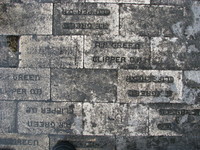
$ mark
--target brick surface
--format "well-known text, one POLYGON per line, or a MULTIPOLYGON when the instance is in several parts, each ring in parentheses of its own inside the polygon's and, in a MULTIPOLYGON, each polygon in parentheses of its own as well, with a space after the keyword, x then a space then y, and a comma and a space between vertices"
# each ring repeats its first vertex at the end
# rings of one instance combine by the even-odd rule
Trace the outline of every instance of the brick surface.
POLYGON ((106 3, 126 3, 141 4, 150 4, 150 0, 86 0, 86 2, 91 2, 106 3))
POLYGON ((55 36, 56 35, 77 35, 102 34, 109 34, 114 35, 118 34, 119 28, 119 15, 118 11, 119 9, 118 5, 114 4, 109 4, 87 3, 62 3, 60 4, 55 4, 54 11, 54 23, 53 27, 55 36))
POLYGON ((3 100, 49 100, 50 98, 50 70, 48 69, 40 69, 20 68, 1 68, 0 71, 0 99, 3 100))
POLYGON ((137 70, 132 71, 126 70, 121 70, 120 72, 119 70, 118 83, 118 100, 119 102, 132 103, 158 103, 162 102, 179 103, 183 102, 182 99, 182 90, 183 86, 182 81, 182 72, 180 71, 161 71, 153 70, 149 71, 137 70))
POLYGON ((171 26, 176 23, 180 21, 183 17, 183 9, 179 7, 171 7, 157 6, 139 5, 135 5, 125 4, 120 6, 120 28, 121 26, 120 33, 122 35, 132 35, 151 36, 158 36, 162 35, 167 36, 172 36, 173 34, 171 30, 171 26))
POLYGON ((36 150, 34 149, 41 150, 48 150, 49 145, 49 141, 48 136, 42 135, 31 135, 13 134, 0 134, 0 149, 5 150, 36 150))
POLYGON ((106 36, 86 36, 85 38, 84 53, 84 67, 86 68, 90 68, 111 69, 145 69, 150 68, 150 54, 149 39, 147 38, 135 36, 134 37, 128 36, 124 37, 120 36, 112 36, 114 37, 106 36))
POLYGON ((52 100, 55 101, 67 101, 86 102, 116 102, 117 82, 117 71, 115 70, 105 70, 75 69, 53 69, 51 75, 51 81, 52 87, 51 85, 52 100))
POLYGON ((1 18, 0 25, 0 34, 7 35, 29 34, 52 34, 52 17, 53 5, 51 4, 46 4, 30 3, 28 4, 1 4, 0 7, 1 18))
POLYGON ((83 66, 83 37, 79 36, 22 36, 20 39, 20 62, 19 67, 49 68, 82 68, 83 66))
POLYGON ((34 103, 26 102, 20 102, 18 106, 18 132, 21 133, 39 134, 43 133, 50 134, 48 133, 55 134, 61 133, 66 134, 81 134, 82 130, 82 104, 80 103, 74 103, 58 102, 60 103, 52 102, 32 102, 34 103))

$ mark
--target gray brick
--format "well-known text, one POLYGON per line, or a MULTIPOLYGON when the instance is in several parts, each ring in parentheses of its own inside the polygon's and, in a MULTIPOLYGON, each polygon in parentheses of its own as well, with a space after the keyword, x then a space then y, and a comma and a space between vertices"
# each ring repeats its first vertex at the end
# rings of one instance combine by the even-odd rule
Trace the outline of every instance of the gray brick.
POLYGON ((48 69, 27 69, 29 68, 23 69, 5 68, 1 68, 0 71, 0 99, 3 100, 49 100, 50 98, 50 70, 48 69))
POLYGON ((54 24, 53 26, 55 35, 61 35, 72 34, 72 35, 76 34, 80 35, 97 34, 118 34, 119 28, 119 8, 117 4, 107 4, 87 3, 63 3, 59 4, 55 4, 54 11, 54 24))
POLYGON ((83 101, 90 102, 115 102, 116 100, 117 84, 117 74, 116 70, 100 70, 78 69, 53 69, 51 75, 51 85, 52 100, 57 101, 74 101, 85 102, 83 101))
POLYGON ((150 106, 149 113, 149 129, 150 135, 154 135, 158 136, 162 135, 167 136, 171 136, 190 135, 195 135, 199 133, 199 110, 200 112, 199 106, 190 106, 178 104, 152 104, 152 106, 150 106))
POLYGON ((54 5, 50 4, 28 3, 30 4, 1 4, 0 7, 1 18, 0 25, 0 34, 7 35, 29 34, 52 34, 52 12, 53 6, 54 5))
POLYGON ((118 100, 119 102, 128 103, 157 103, 162 102, 179 103, 183 103, 182 98, 182 87, 183 89, 182 80, 182 72, 180 71, 172 71, 144 70, 146 71, 140 70, 120 70, 118 74, 118 100))
POLYGON ((19 36, 0 36, 0 53, 1 51, 0 60, 0 67, 18 67, 19 61, 18 56, 19 52, 18 48, 19 40, 19 36))
POLYGON ((81 134, 82 132, 82 103, 57 102, 20 102, 18 108, 18 129, 19 133, 44 134, 56 134, 60 133, 67 134, 81 134))
POLYGON ((31 135, 13 134, 0 134, 0 149, 5 150, 50 150, 48 149, 49 145, 49 141, 48 136, 42 135, 31 135))
POLYGON ((120 33, 122 35, 135 35, 135 34, 143 36, 157 36, 161 35, 168 36, 172 36, 173 34, 171 27, 174 24, 180 21, 184 17, 183 10, 181 7, 175 7, 169 6, 171 7, 161 6, 154 6, 142 5, 138 5, 123 4, 120 8, 120 28, 121 26, 120 33))
POLYGON ((54 149, 52 148, 60 141, 67 141, 71 143, 76 149, 85 150, 92 150, 90 149, 97 150, 115 150, 115 138, 112 136, 81 136, 63 135, 54 135, 50 136, 50 149, 54 149))
POLYGON ((185 44, 179 39, 174 37, 175 38, 166 38, 156 37, 151 40, 151 48, 152 52, 151 61, 151 65, 153 69, 175 69, 184 69, 185 67, 186 59, 185 55, 187 51, 187 48, 185 44))
POLYGON ((186 103, 191 104, 199 104, 200 100, 200 71, 185 71, 184 74, 183 78, 184 80, 183 97, 183 99, 186 103))
POLYGON ((117 69, 115 68, 132 69, 136 69, 140 68, 142 69, 146 69, 150 67, 150 51, 149 42, 148 38, 141 37, 135 36, 134 37, 128 36, 127 37, 117 36, 109 37, 111 36, 86 36, 85 40, 84 61, 84 65, 86 68, 117 69))
POLYGON ((127 3, 142 4, 150 4, 150 0, 86 0, 86 2, 91 2, 106 3, 127 3))
POLYGON ((23 67, 50 68, 82 68, 83 66, 83 38, 80 36, 22 36, 20 39, 20 62, 19 67, 23 67))
POLYGON ((16 115, 16 103, 14 102, 9 102, 1 101, 0 104, 0 132, 3 133, 11 133, 16 132, 16 125, 15 127, 16 122, 14 121, 16 121, 15 117, 16 119, 15 113, 16 115))

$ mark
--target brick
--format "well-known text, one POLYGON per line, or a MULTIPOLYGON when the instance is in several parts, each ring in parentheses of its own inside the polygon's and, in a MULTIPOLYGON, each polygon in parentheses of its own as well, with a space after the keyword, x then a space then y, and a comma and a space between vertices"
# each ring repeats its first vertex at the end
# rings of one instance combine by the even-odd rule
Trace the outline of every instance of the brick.
POLYGON ((19 41, 19 36, 0 36, 0 50, 1 54, 0 59, 0 67, 18 67, 19 61, 18 57, 19 49, 18 51, 19 41))
POLYGON ((1 101, 0 104, 0 132, 3 133, 11 133, 16 132, 16 125, 15 127, 16 122, 14 121, 16 121, 15 117, 16 119, 15 113, 16 115, 16 103, 14 102, 9 102, 1 101))
POLYGON ((60 133, 67 134, 81 134, 82 130, 82 104, 80 103, 58 102, 60 103, 52 102, 20 102, 18 106, 18 129, 19 133, 43 134, 56 134, 60 133))
POLYGON ((84 51, 84 64, 85 68, 91 68, 112 69, 121 69, 119 68, 126 69, 145 69, 150 68, 150 48, 149 39, 147 38, 135 36, 131 37, 131 36, 124 37, 120 36, 112 36, 114 37, 106 36, 86 36, 85 40, 84 51))
POLYGON ((167 70, 172 69, 174 70, 179 69, 183 69, 185 68, 186 58, 187 48, 185 44, 179 39, 174 37, 175 38, 167 38, 169 37, 164 38, 158 37, 154 37, 151 41, 151 51, 152 49, 151 65, 153 69, 162 69, 167 70))
POLYGON ((60 142, 58 141, 67 141, 71 143, 76 149, 85 150, 115 150, 115 138, 112 136, 84 136, 78 135, 80 136, 64 135, 51 135, 50 138, 50 149, 53 149, 54 146, 60 142))
POLYGON ((178 103, 182 103, 182 87, 183 89, 182 80, 182 72, 180 71, 172 71, 144 70, 146 71, 140 70, 120 70, 118 74, 118 100, 119 102, 128 103, 156 103, 163 102, 178 103))
POLYGON ((144 5, 140 5, 122 4, 124 5, 120 5, 120 34, 124 36, 130 35, 132 36, 136 35, 145 36, 158 36, 162 35, 167 36, 172 36, 173 34, 171 27, 174 24, 182 20, 184 16, 182 7, 175 7, 169 6, 171 7, 163 6, 159 6, 151 5, 153 6, 144 5))
POLYGON ((183 77, 184 82, 182 83, 184 83, 183 90, 183 99, 186 103, 191 104, 199 104, 200 100, 200 71, 185 71, 183 77))
POLYGON ((153 104, 150 106, 149 113, 149 131, 150 135, 159 136, 171 136, 190 135, 197 135, 195 134, 199 132, 199 110, 200 112, 199 106, 191 106, 179 104, 153 104))
POLYGON ((195 136, 183 136, 185 137, 177 136, 141 136, 133 136, 131 137, 117 137, 117 144, 116 149, 119 150, 137 149, 140 150, 146 150, 165 149, 169 149, 173 150, 178 149, 185 149, 195 150, 199 148, 199 137, 195 136))
POLYGON ((85 103, 83 104, 83 108, 84 118, 83 116, 84 126, 83 135, 113 135, 117 133, 120 128, 120 124, 122 127, 124 126, 123 121, 124 123, 123 119, 122 112, 125 112, 127 109, 126 105, 120 105, 116 103, 93 103, 95 104, 89 103, 85 103))
POLYGON ((75 35, 101 34, 110 34, 108 35, 118 34, 119 28, 119 15, 118 8, 119 8, 117 4, 108 4, 86 3, 63 3, 59 4, 55 4, 54 11, 54 20, 53 31, 55 35, 75 35))
POLYGON ((127 3, 142 4, 150 4, 150 0, 86 0, 86 2, 91 2, 106 3, 127 3))
POLYGON ((37 150, 50 150, 48 149, 49 145, 49 141, 48 136, 42 135, 31 135, 13 134, 0 134, 0 149, 5 150, 37 150))
POLYGON ((1 68, 0 71, 0 99, 3 100, 49 100, 50 98, 50 70, 48 69, 40 69, 20 68, 16 69, 12 68, 1 68))
POLYGON ((1 18, 0 25, 0 34, 5 35, 9 35, 28 34, 52 34, 52 13, 53 5, 51 4, 41 4, 37 3, 21 4, 15 3, 17 4, 1 4, 0 7, 1 18))
POLYGON ((116 100, 117 84, 117 71, 115 70, 101 70, 79 69, 52 69, 51 76, 51 85, 52 100, 57 101, 62 101, 91 102, 115 102, 116 100))
POLYGON ((121 115, 119 112, 115 112, 117 113, 116 117, 119 118, 121 118, 122 122, 123 123, 117 124, 116 123, 116 127, 118 127, 118 130, 116 135, 123 136, 121 135, 132 136, 147 136, 148 134, 148 107, 144 105, 140 104, 129 104, 131 105, 127 105, 126 111, 121 111, 121 115))
POLYGON ((80 36, 22 36, 20 39, 20 62, 19 66, 21 67, 48 68, 82 68, 83 66, 83 38, 80 36))

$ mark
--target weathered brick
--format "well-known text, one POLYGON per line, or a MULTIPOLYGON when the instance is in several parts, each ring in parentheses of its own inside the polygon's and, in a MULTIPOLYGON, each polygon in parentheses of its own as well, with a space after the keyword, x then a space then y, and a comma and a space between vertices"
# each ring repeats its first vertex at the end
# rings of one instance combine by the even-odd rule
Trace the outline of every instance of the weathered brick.
POLYGON ((162 35, 167 36, 172 36, 173 34, 171 27, 174 24, 182 20, 184 16, 182 7, 164 6, 157 6, 151 5, 153 6, 144 5, 140 5, 122 4, 124 5, 120 5, 120 28, 121 26, 120 33, 122 35, 130 35, 132 36, 136 34, 138 35, 145 36, 158 36, 162 35))
POLYGON ((19 66, 22 67, 34 67, 39 68, 37 67, 48 68, 82 68, 83 66, 83 37, 79 36, 22 36, 20 39, 20 62, 19 66))
POLYGON ((53 26, 55 35, 63 35, 70 34, 75 35, 101 34, 110 34, 108 35, 118 34, 119 28, 119 8, 117 4, 107 4, 87 3, 57 3, 59 4, 55 4, 54 11, 54 24, 53 26))
POLYGON ((48 136, 42 135, 31 135, 13 134, 0 134, 0 149, 5 150, 38 150, 49 150, 49 141, 48 136))
POLYGON ((1 16, 0 23, 0 34, 5 35, 9 35, 28 34, 52 34, 52 17, 53 5, 51 4, 42 4, 36 3, 20 4, 17 3, 13 4, 0 4, 0 10, 1 16))
POLYGON ((19 133, 44 134, 56 134, 60 133, 67 134, 81 134, 82 132, 82 104, 80 103, 58 102, 20 102, 18 106, 18 129, 19 133))
POLYGON ((191 104, 199 104, 200 100, 200 71, 185 71, 183 77, 184 84, 183 93, 183 99, 186 103, 191 104))
POLYGON ((154 135, 158 136, 162 135, 166 136, 195 135, 199 133, 199 113, 200 111, 199 106, 191 106, 180 104, 168 104, 164 103, 166 104, 154 104, 150 105, 149 114, 149 131, 150 135, 154 135))
POLYGON ((150 0, 86 0, 86 2, 90 2, 105 3, 127 3, 142 4, 150 4, 150 0))
POLYGON ((118 74, 118 100, 119 102, 128 103, 156 103, 163 102, 178 103, 182 103, 182 72, 180 71, 172 71, 144 70, 146 71, 140 70, 133 70, 135 71, 127 70, 120 70, 118 74))
POLYGON ((12 68, 1 68, 0 71, 0 99, 3 100, 49 100, 50 98, 50 70, 48 69, 40 69, 20 68, 16 69, 12 68))
POLYGON ((115 150, 115 138, 112 136, 85 136, 77 135, 79 136, 65 135, 54 135, 50 136, 50 149, 53 149, 57 143, 58 145, 60 141, 67 141, 73 145, 77 150, 111 150, 115 150))
POLYGON ((0 104, 0 132, 3 133, 11 133, 16 132, 16 128, 15 123, 16 125, 16 121, 15 117, 16 119, 15 113, 16 115, 16 103, 14 102, 9 102, 1 101, 0 104))
POLYGON ((19 53, 18 47, 19 45, 19 36, 0 36, 0 53, 1 51, 0 60, 0 67, 18 67, 19 61, 18 55, 19 53))
POLYGON ((135 36, 134 37, 128 36, 127 37, 117 36, 109 37, 111 36, 86 36, 85 40, 84 51, 84 66, 87 68, 99 68, 114 69, 118 68, 129 69, 145 69, 150 68, 150 48, 149 39, 147 38, 135 36))
POLYGON ((74 101, 85 102, 83 101, 90 102, 115 102, 116 100, 117 84, 117 71, 115 70, 101 70, 79 69, 52 69, 51 76, 51 86, 52 100, 57 101, 74 101))

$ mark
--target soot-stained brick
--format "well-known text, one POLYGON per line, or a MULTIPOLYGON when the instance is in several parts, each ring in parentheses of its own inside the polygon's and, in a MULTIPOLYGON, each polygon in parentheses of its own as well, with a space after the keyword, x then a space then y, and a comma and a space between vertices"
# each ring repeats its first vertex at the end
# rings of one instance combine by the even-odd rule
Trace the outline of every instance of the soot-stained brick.
POLYGON ((1 54, 0 59, 0 67, 18 67, 19 61, 18 54, 19 56, 19 36, 0 36, 0 50, 1 54))
POLYGON ((181 7, 174 7, 170 6, 170 7, 163 6, 159 6, 137 5, 124 4, 120 5, 120 34, 123 35, 134 35, 136 34, 142 36, 158 36, 162 35, 167 36, 172 36, 173 34, 171 27, 174 24, 178 22, 184 17, 183 10, 181 7))
POLYGON ((199 104, 200 102, 200 71, 185 71, 184 74, 183 79, 184 83, 183 90, 183 99, 186 103, 191 104, 199 104))
POLYGON ((97 70, 85 69, 52 69, 51 76, 51 86, 52 100, 55 101, 64 101, 95 102, 115 102, 116 100, 117 84, 117 71, 115 70, 101 70, 95 69, 97 70))

